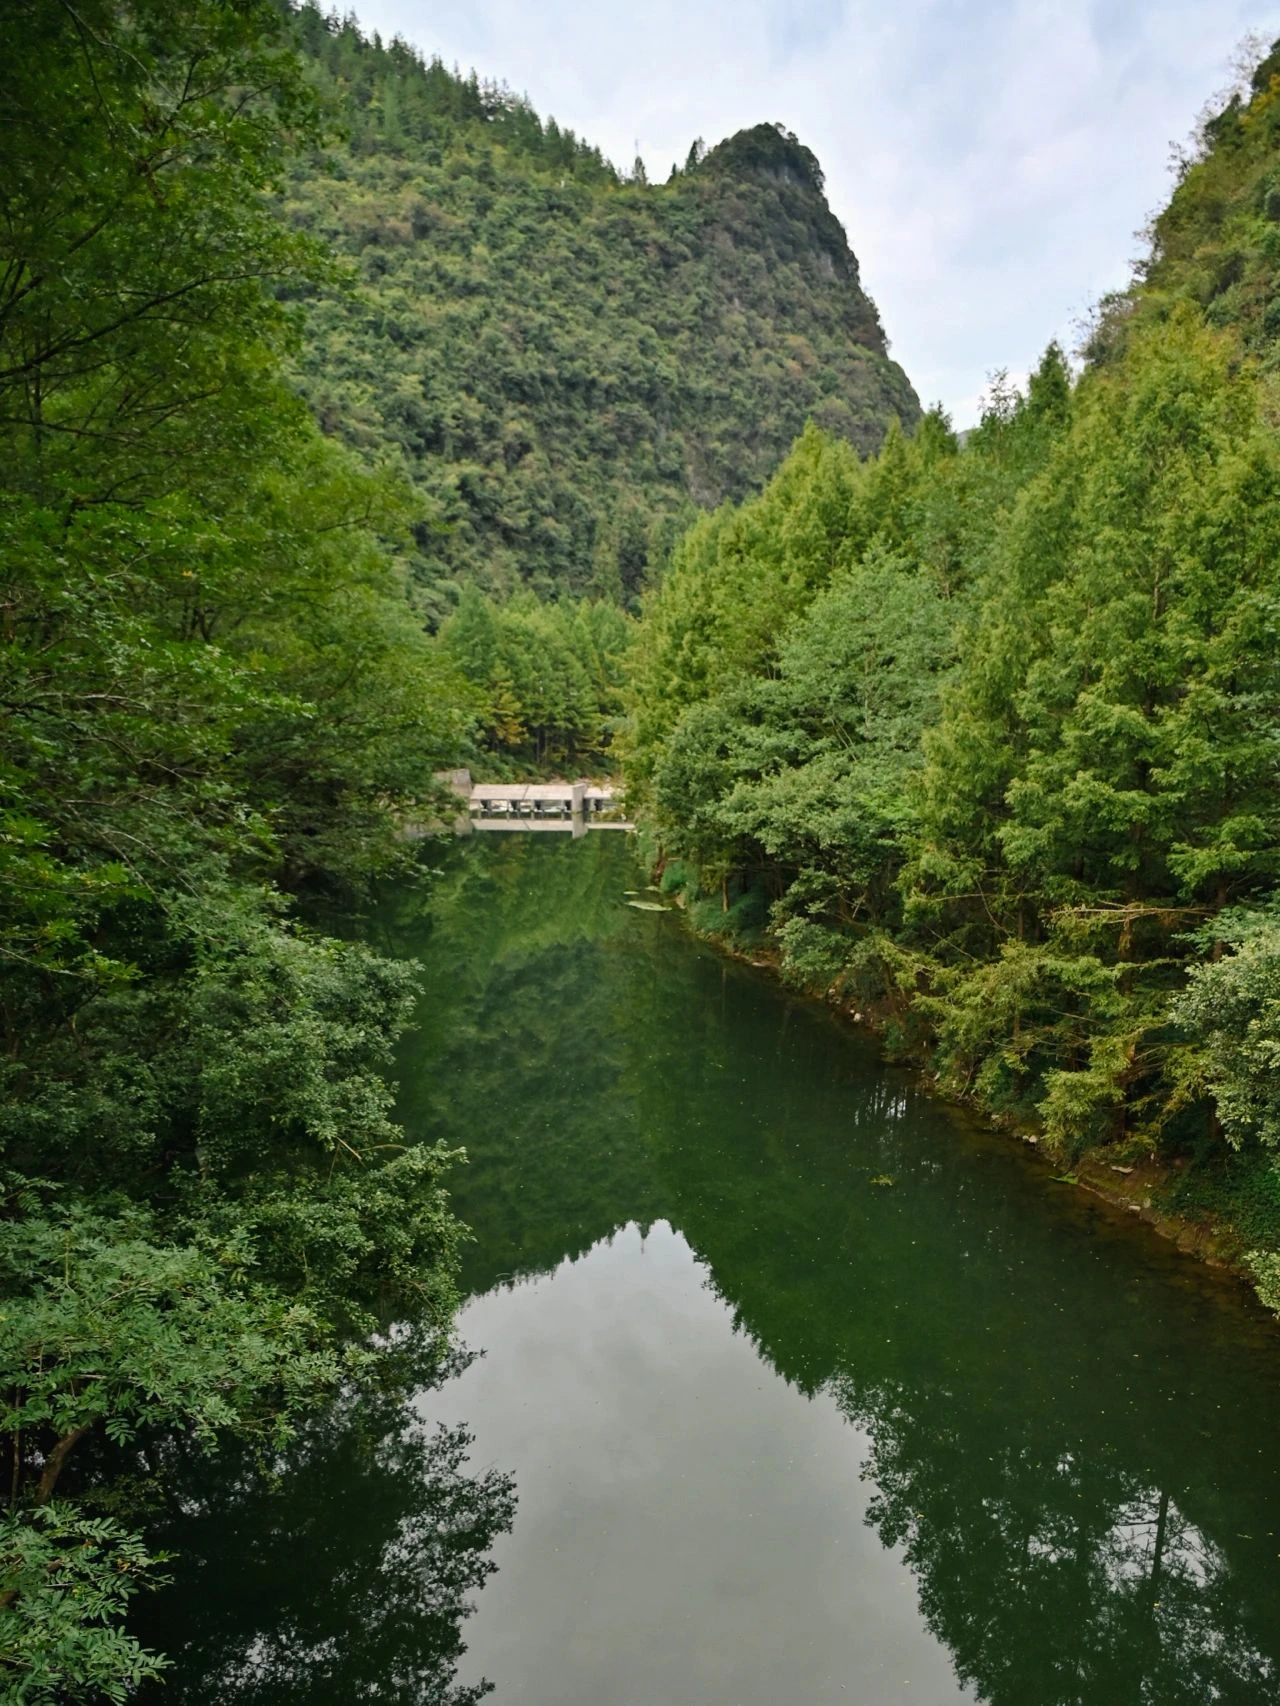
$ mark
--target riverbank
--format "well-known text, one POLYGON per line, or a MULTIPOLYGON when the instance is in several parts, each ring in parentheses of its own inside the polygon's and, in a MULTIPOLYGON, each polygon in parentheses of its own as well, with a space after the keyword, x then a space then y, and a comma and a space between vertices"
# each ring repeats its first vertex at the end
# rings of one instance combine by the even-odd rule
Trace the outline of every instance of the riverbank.
MULTIPOLYGON (((1044 1142, 1042 1133, 985 1105, 979 1097, 947 1094, 919 1050, 892 1055, 893 1063, 911 1066, 922 1088, 936 1100, 1034 1152, 1035 1160, 1064 1188, 1084 1192, 1147 1223, 1161 1237, 1195 1260, 1232 1275, 1249 1294, 1280 1319, 1280 1292, 1271 1273, 1272 1252, 1280 1243, 1280 1182, 1266 1162, 1241 1155, 1216 1166, 1189 1155, 1135 1157, 1121 1164, 1105 1146, 1087 1149, 1067 1163, 1044 1142)), ((875 1038, 884 1055, 885 1035, 897 1015, 847 995, 838 984, 798 984, 784 977, 779 950, 764 934, 746 939, 694 921, 683 888, 671 885, 664 892, 681 912, 685 928, 718 952, 769 974, 805 999, 826 1007, 848 1025, 875 1038)))

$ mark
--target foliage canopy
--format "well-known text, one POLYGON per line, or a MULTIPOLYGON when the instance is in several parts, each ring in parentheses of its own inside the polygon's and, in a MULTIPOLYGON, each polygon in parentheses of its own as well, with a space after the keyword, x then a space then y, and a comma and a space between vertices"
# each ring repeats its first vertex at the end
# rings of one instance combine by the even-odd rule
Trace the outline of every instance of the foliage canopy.
POLYGON ((270 201, 289 149, 319 138, 320 108, 269 0, 19 3, 9 9, 0 86, 7 147, 0 243, 0 875, 0 1018, 5 1044, 0 1076, 0 1383, 9 1505, 0 1560, 0 1654, 7 1696, 32 1701, 125 1693, 160 1662, 117 1627, 128 1594, 151 1570, 144 1540, 65 1496, 86 1434, 126 1445, 142 1430, 179 1428, 205 1444, 231 1436, 278 1446, 308 1408, 346 1387, 390 1384, 434 1363, 448 1336, 461 1231, 446 1202, 443 1151, 405 1145, 389 1114, 388 1051, 413 993, 413 973, 306 928, 289 897, 304 884, 356 885, 401 858, 396 817, 434 798, 433 769, 456 756, 468 721, 467 689, 426 633, 393 542, 406 526, 404 483, 365 471, 317 430, 284 373, 297 328, 287 299, 325 276, 320 251, 281 222, 270 201), (387 1342, 376 1331, 401 1310, 421 1327, 387 1342))

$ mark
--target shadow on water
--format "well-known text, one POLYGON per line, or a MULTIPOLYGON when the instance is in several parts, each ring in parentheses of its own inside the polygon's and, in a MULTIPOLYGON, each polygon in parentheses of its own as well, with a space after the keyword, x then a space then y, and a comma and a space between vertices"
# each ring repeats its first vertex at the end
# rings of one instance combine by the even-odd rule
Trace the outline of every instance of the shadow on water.
POLYGON ((454 1195, 477 1236, 468 1258, 463 1329, 491 1354, 422 1410, 475 1424, 478 1459, 517 1471, 523 1508, 508 1538, 509 1488, 493 1471, 466 1472, 456 1435, 350 1433, 353 1417, 329 1417, 264 1497, 236 1479, 186 1494, 203 1513, 177 1536, 200 1544, 194 1584, 173 1614, 188 1699, 302 1700, 305 1674, 325 1681, 308 1699, 458 1700, 459 1612, 484 1580, 490 1547, 503 1573, 466 1629, 474 1663, 515 1706, 590 1700, 625 1652, 633 1671, 611 1684, 611 1700, 763 1701, 772 1697, 723 1656, 772 1627, 779 1650, 830 1649, 817 1668, 796 1672, 795 1700, 990 1700, 998 1706, 1182 1706, 1273 1701, 1280 1692, 1280 1465, 1273 1438, 1280 1381, 1278 1336, 1236 1293, 1109 1209, 1076 1199, 1008 1144, 966 1128, 822 1012, 687 940, 675 919, 626 907, 624 891, 641 887, 622 838, 510 839, 450 851, 434 887, 391 895, 365 930, 383 949, 424 959, 429 990, 400 1062, 402 1116, 415 1134, 465 1144, 471 1158, 454 1195), (744 1578, 730 1592, 691 1575, 683 1621, 640 1631, 640 1594, 603 1599, 594 1644, 573 1622, 586 1579, 649 1582, 679 1561, 640 1552, 656 1504, 684 1472, 701 1480, 709 1527, 731 1527, 822 1411, 836 1432, 778 1488, 779 1531, 744 1578), (911 1629, 890 1652, 846 1642, 841 1598, 891 1562, 911 1589, 911 1629), (715 1400, 709 1369, 723 1367, 721 1438, 681 1433, 681 1411, 715 1400), (937 1652, 933 1692, 912 1695, 889 1662, 937 1652), (701 1622, 716 1653, 698 1688, 671 1692, 681 1664, 710 1663, 695 1639, 701 1622), (732 1480, 737 1417, 766 1443, 732 1480), (825 1521, 841 1549, 796 1586, 825 1521), (835 1609, 816 1616, 819 1568, 831 1574, 835 1609), (658 1221, 672 1229, 646 1256, 643 1230, 658 1221), (430 1534, 468 1535, 459 1560, 430 1534), (647 1390, 663 1402, 640 1426, 647 1390), (596 1483, 589 1453, 607 1447, 596 1483))

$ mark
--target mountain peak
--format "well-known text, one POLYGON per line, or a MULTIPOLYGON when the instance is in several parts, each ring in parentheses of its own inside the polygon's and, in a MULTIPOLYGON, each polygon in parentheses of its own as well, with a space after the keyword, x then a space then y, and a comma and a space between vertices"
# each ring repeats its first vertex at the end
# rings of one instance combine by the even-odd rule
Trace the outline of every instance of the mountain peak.
POLYGON ((847 326, 860 344, 885 355, 888 347, 874 305, 861 289, 858 263, 844 228, 826 201, 824 172, 816 155, 780 123, 764 123, 741 130, 723 141, 696 164, 695 174, 717 190, 717 199, 725 204, 724 216, 739 236, 760 244, 763 250, 781 251, 802 267, 816 267, 818 275, 851 287, 844 307, 847 326))
POLYGON ((751 176, 809 191, 821 196, 824 190, 824 175, 817 157, 780 123, 762 123, 738 132, 723 141, 705 157, 700 169, 739 176, 751 176))

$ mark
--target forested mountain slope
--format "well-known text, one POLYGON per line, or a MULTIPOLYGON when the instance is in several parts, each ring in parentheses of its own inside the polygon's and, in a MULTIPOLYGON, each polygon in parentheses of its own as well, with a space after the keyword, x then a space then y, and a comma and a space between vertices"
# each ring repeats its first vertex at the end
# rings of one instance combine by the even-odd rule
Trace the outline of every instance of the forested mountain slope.
POLYGON ((1211 326, 1230 328, 1266 371, 1274 369, 1280 356, 1280 50, 1279 43, 1257 65, 1248 88, 1239 89, 1220 111, 1207 117, 1192 145, 1181 157, 1179 181, 1167 207, 1151 223, 1149 253, 1140 269, 1140 287, 1106 305, 1091 354, 1095 363, 1107 360, 1122 344, 1121 327, 1166 316, 1175 302, 1194 302, 1211 326))
POLYGON ((1102 306, 1079 381, 1052 348, 1023 396, 999 386, 963 447, 936 414, 865 464, 817 429, 808 432, 761 497, 703 520, 682 540, 663 586, 648 600, 634 662, 628 776, 667 861, 666 878, 710 930, 773 940, 787 976, 879 1016, 894 1047, 929 1062, 943 1087, 1017 1121, 1066 1160, 1131 1171, 1186 1212, 1211 1211, 1280 1309, 1280 922, 1280 647, 1280 449, 1273 384, 1280 326, 1271 301, 1280 242, 1280 56, 1272 52, 1247 89, 1203 128, 1132 290, 1102 306))
POLYGON ((294 20, 313 78, 338 115, 347 139, 315 151, 292 173, 283 202, 289 219, 351 260, 348 278, 309 300, 300 380, 324 428, 375 459, 393 452, 409 469, 419 497, 417 575, 442 609, 441 581, 476 580, 489 589, 633 596, 691 514, 758 489, 809 418, 866 453, 878 446, 891 419, 912 426, 920 411, 908 379, 887 354, 885 338, 812 154, 781 128, 762 124, 705 153, 698 143, 664 186, 620 176, 599 154, 507 93, 424 63, 400 43, 385 46, 306 4, 294 20))

